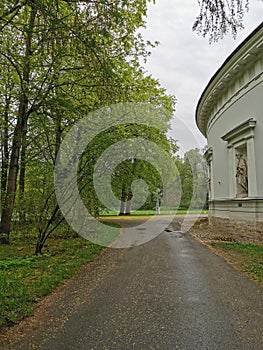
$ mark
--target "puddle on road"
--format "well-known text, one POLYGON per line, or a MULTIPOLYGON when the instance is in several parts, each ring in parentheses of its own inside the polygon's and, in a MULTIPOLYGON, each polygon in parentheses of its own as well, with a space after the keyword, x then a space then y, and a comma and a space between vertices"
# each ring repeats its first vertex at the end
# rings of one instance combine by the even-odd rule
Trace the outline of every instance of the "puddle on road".
POLYGON ((183 233, 179 230, 175 230, 169 227, 168 227, 163 231, 167 234, 168 234, 169 237, 178 238, 182 238, 184 237, 184 233, 183 233))

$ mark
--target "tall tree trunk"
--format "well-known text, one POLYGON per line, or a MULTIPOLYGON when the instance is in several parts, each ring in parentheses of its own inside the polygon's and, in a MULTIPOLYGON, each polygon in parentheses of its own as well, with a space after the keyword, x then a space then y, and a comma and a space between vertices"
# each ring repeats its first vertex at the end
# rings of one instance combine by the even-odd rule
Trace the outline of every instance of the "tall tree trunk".
POLYGON ((130 190, 127 197, 126 210, 125 215, 130 215, 131 213, 131 205, 133 194, 131 190, 130 190))
POLYGON ((7 189, 3 206, 0 227, 0 244, 9 244, 9 238, 11 222, 14 205, 16 189, 16 182, 18 170, 18 166, 20 149, 21 145, 22 133, 23 126, 22 119, 18 118, 16 126, 14 132, 11 156, 10 161, 9 167, 9 171, 7 183, 7 189))
POLYGON ((8 141, 9 133, 9 127, 8 123, 9 109, 11 100, 10 96, 6 96, 5 106, 4 117, 4 121, 1 136, 1 147, 2 151, 1 158, 2 156, 1 165, 1 218, 2 216, 2 211, 4 204, 5 192, 6 194, 7 178, 8 171, 9 157, 8 141))
POLYGON ((20 159, 20 163, 19 182, 19 218, 23 223, 25 220, 25 211, 24 202, 25 182, 26 162, 26 149, 27 145, 26 140, 27 129, 27 125, 25 125, 23 132, 22 139, 21 154, 20 159))
POLYGON ((56 163, 56 159, 58 155, 60 146, 61 144, 62 134, 61 117, 61 112, 57 112, 56 117, 55 115, 56 131, 55 152, 55 156, 54 158, 56 163))
POLYGON ((19 107, 16 125, 14 131, 13 138, 7 183, 7 189, 4 201, 0 225, 0 244, 9 244, 9 239, 11 223, 15 200, 17 179, 20 153, 23 137, 25 134, 25 129, 27 124, 28 114, 28 89, 30 78, 30 61, 32 53, 32 39, 35 20, 36 19, 37 9, 35 5, 32 5, 28 27, 26 31, 25 51, 23 72, 22 76, 20 97, 19 102, 19 107))

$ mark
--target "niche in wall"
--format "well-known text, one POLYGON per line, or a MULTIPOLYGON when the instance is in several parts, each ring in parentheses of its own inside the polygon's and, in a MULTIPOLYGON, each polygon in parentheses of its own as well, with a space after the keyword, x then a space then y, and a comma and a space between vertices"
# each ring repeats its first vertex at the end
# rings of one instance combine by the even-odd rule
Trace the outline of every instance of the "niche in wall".
POLYGON ((228 132, 221 138, 228 143, 227 144, 229 164, 229 198, 234 198, 257 197, 257 189, 256 172, 255 161, 254 138, 254 130, 256 126, 256 120, 252 118, 249 119, 228 132))

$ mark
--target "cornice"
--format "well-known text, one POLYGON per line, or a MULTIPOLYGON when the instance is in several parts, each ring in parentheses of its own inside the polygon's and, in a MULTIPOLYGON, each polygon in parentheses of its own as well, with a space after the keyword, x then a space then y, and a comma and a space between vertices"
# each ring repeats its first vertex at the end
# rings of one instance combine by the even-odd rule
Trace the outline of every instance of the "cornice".
POLYGON ((251 83, 256 81, 261 77, 263 77, 263 22, 256 30, 252 32, 248 38, 244 41, 238 47, 226 60, 220 68, 211 79, 201 96, 196 109, 196 122, 199 129, 203 134, 205 136, 207 136, 207 130, 209 125, 213 120, 216 114, 224 107, 233 102, 233 99, 239 95, 242 90, 248 89, 251 83))
POLYGON ((255 127, 257 122, 255 119, 251 118, 249 119, 232 130, 231 130, 224 135, 222 137, 223 140, 228 142, 232 141, 245 133, 247 133, 251 134, 252 137, 253 135, 253 131, 255 127))
POLYGON ((229 148, 241 141, 247 140, 251 138, 254 138, 254 130, 256 126, 257 121, 255 119, 251 118, 239 125, 235 128, 231 130, 221 137, 223 140, 228 142, 228 148, 229 148))

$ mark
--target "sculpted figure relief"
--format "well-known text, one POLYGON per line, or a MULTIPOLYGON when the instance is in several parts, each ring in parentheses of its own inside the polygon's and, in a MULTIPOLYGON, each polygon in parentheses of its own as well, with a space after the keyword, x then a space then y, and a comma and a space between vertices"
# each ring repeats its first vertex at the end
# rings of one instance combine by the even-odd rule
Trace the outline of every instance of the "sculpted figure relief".
POLYGON ((247 171, 247 164, 246 160, 243 156, 242 154, 236 154, 236 156, 238 160, 236 176, 238 184, 240 185, 242 189, 242 193, 246 193, 248 192, 248 188, 247 171))

